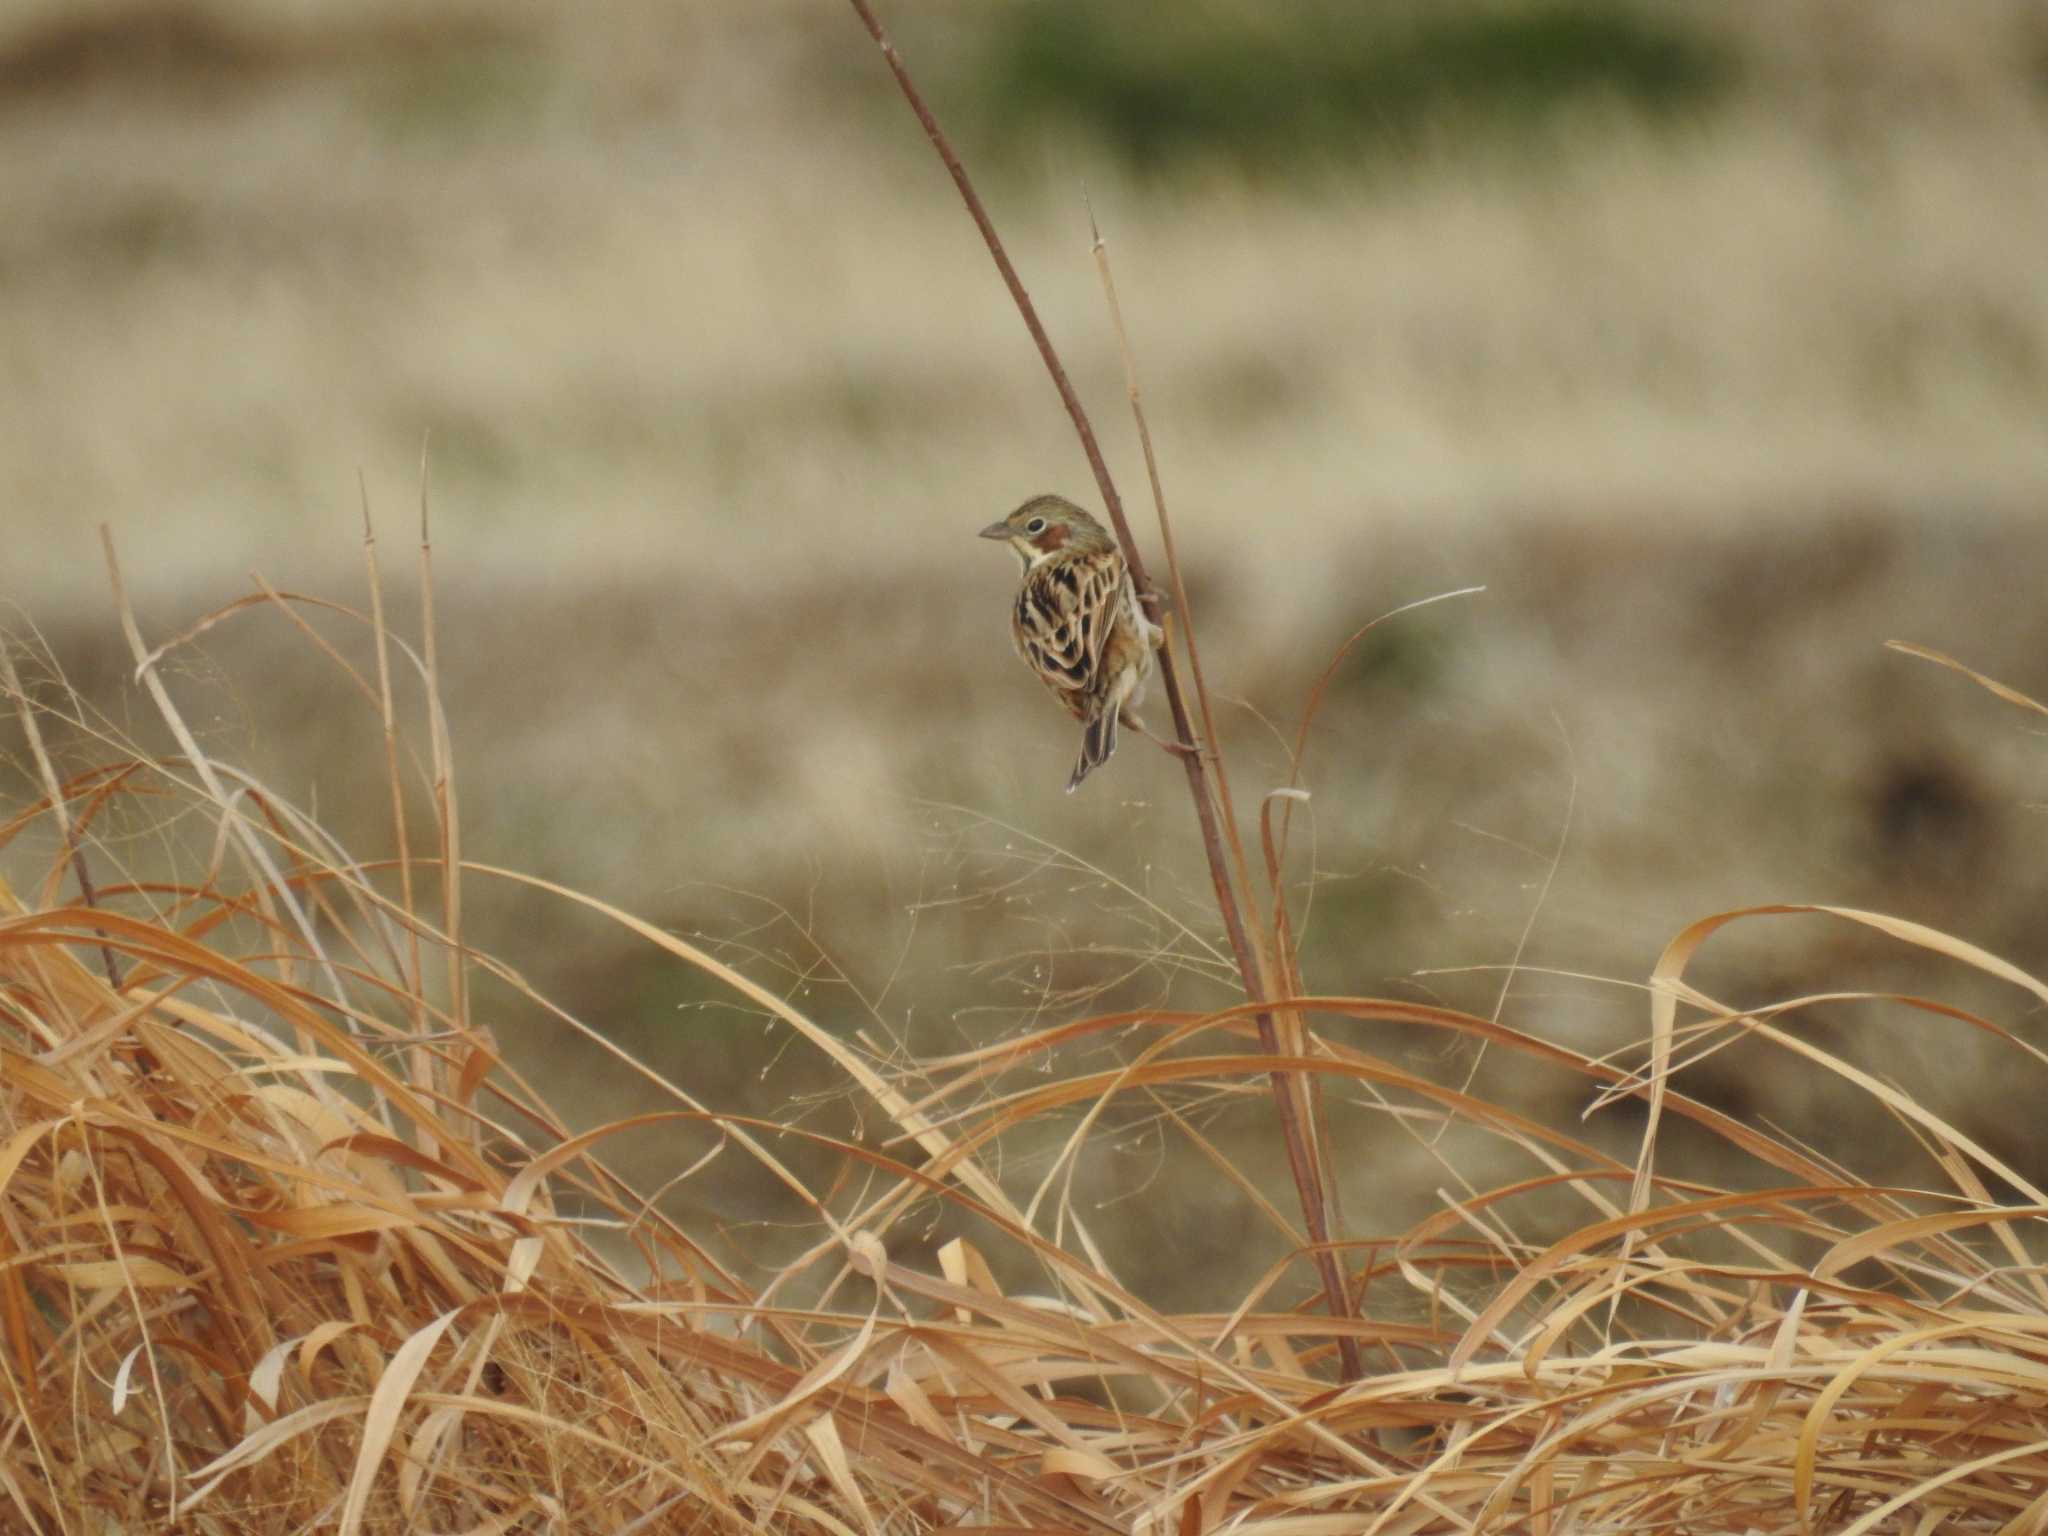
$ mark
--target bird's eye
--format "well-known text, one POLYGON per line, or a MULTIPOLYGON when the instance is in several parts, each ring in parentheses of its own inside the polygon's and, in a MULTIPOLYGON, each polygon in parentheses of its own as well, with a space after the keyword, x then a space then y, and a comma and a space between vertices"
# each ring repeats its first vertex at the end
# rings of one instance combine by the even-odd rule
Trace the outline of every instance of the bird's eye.
POLYGON ((1035 536, 1044 532, 1048 524, 1044 517, 1034 517, 1026 526, 1027 535, 1035 536))

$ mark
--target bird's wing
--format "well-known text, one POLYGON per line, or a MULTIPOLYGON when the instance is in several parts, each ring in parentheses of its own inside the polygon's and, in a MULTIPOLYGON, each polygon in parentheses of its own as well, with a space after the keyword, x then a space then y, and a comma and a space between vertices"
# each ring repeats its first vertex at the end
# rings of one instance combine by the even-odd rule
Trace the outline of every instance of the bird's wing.
POLYGON ((1028 573, 1019 594, 1013 620, 1013 637, 1024 660, 1053 688, 1071 693, 1087 691, 1098 680, 1103 654, 1115 620, 1123 574, 1121 556, 1109 556, 1049 562, 1028 573))

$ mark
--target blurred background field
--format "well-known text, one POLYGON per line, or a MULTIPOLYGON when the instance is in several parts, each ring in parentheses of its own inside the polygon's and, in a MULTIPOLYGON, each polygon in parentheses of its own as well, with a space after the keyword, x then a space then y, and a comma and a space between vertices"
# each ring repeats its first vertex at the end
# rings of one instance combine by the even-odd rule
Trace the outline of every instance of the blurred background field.
MULTIPOLYGON (((1182 5, 1045 1, 885 12, 970 161, 1137 505, 1143 482, 1088 248, 1084 190, 1111 243, 1240 794, 1278 784, 1301 699, 1345 635, 1388 609, 1458 587, 1487 590, 1390 621, 1344 661, 1305 766, 1314 812, 1293 862, 1312 986, 1455 1003, 1585 1049, 1622 1049, 1645 1029, 1639 982, 1686 921, 1745 902, 1826 900, 1930 923, 2041 971, 2042 745, 2027 716, 1881 642, 1911 638, 2048 695, 2048 531, 2048 14, 2028 3, 1182 5)), ((694 937, 836 1026, 930 1053, 1087 1008, 1229 1000, 1179 770, 1138 741, 1069 801, 1070 728, 1010 655, 1003 616, 1014 573, 973 531, 1033 490, 1093 497, 1070 431, 966 219, 852 16, 830 0, 604 6, 10 3, 0 10, 1 624, 40 643, 107 721, 161 747, 117 639, 93 526, 108 521, 153 641, 264 580, 360 603, 359 470, 406 628, 422 441, 430 459, 442 659, 470 854, 587 889, 694 937)), ((472 935, 582 1016, 716 1105, 840 1124, 834 1077, 757 1016, 548 906, 481 887, 472 935)), ((173 686, 215 750, 321 814, 365 858, 390 842, 376 721, 274 612, 253 610, 178 652, 173 686)), ((1804 1027, 1913 1090, 2026 1172, 2048 1174, 2030 1118, 1961 1029, 1867 1004, 1807 1015, 1804 1027)), ((1169 1128, 1135 1119, 1086 1165, 1139 1285, 1168 1286, 1237 1242, 1169 1128)), ((1839 985, 1929 991, 2033 1033, 2017 1002, 1815 922, 1809 939, 1733 937, 1699 969, 1741 1004, 1839 985)), ((1741 1045, 1689 1079, 1719 1105, 1905 1166, 1911 1143, 1887 1125, 1831 1125, 1823 1088, 1741 1045)), ((623 1114, 633 1090, 543 1017, 511 1006, 495 1028, 570 1120, 623 1114)), ((1432 1207, 1440 1174, 1358 1126, 1353 1226, 1390 1231, 1432 1207)), ((699 1181, 677 1197, 736 1224, 783 1215, 764 1187, 699 1181)), ((1249 1168, 1277 1166, 1262 1111, 1199 1108, 1249 1168)), ((204 856, 138 824, 101 854, 128 867, 204 856)), ((678 1159, 653 1137, 620 1160, 652 1186, 678 1159)), ((30 795, 33 769, 10 737, 1 766, 30 795)), ((1617 1146, 1637 1127, 1619 1107, 1594 1125, 1617 1146)))

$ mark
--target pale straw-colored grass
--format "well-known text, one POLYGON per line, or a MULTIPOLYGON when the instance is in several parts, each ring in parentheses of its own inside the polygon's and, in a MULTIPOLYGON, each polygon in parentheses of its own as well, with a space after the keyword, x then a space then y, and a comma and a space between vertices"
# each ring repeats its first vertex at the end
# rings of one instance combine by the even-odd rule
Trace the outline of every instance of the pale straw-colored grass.
MULTIPOLYGON (((1362 997, 1301 998, 1305 1054, 1280 1061, 1377 1106, 1439 1161, 1441 1210, 1403 1231, 1348 1230, 1337 1246, 1362 1318, 1340 1326, 1321 1314, 1285 1201, 1251 1184, 1179 1106, 1258 1091, 1271 1070, 1245 1009, 1075 1018, 944 1059, 912 1064, 856 1049, 705 953, 597 900, 473 861, 447 880, 454 802, 428 653, 385 632, 376 604, 323 609, 338 689, 387 710, 391 685, 346 658, 379 654, 429 688, 425 729, 392 706, 393 802, 414 807, 410 854, 358 863, 281 798, 199 752, 166 690, 156 695, 182 755, 147 756, 103 732, 10 658, 5 684, 42 792, 9 807, 0 834, 20 889, 0 894, 0 1242, 1 1497, 16 1528, 53 1531, 514 1530, 1392 1532, 2034 1530, 2048 1502, 2048 1294, 2035 1259, 2048 1195, 1935 1111, 1801 1038, 1805 998, 1738 1012, 1687 982, 1694 952, 1730 921, 1847 921, 2009 984, 2021 1005, 2048 999, 2048 986, 1955 939, 1873 914, 1788 907, 1713 916, 1684 931, 1653 970, 1641 1059, 1599 1061, 1485 1018, 1362 997), (669 1083, 670 1109, 595 1128, 565 1126, 493 1046, 492 1009, 546 1006, 460 922, 459 887, 522 879, 738 991, 833 1060, 868 1117, 894 1129, 856 1142, 718 1112, 669 1083), (1164 1313, 1110 1273, 1071 1186, 1074 1160, 1114 1113, 1133 1106, 1173 1129, 1173 1155, 1212 1169, 1214 1210, 1249 1209, 1272 1268, 1229 1310, 1164 1313), (804 1252, 754 1282, 604 1168, 607 1139, 651 1124, 766 1168, 814 1212, 804 1252), (1926 1150, 1926 1188, 1875 1188, 1828 1154, 1687 1097, 1685 1068, 1737 1035, 1776 1045, 1788 1071, 1841 1076, 1926 1150), (1635 1158, 1461 1091, 1454 1061, 1437 1081, 1381 1045, 1416 1030, 1578 1081, 1580 1101, 1649 1104, 1635 1158), (182 878, 127 879, 102 828, 144 818, 199 851, 182 878), (1680 1121, 1742 1175, 1725 1189, 1698 1180, 1658 1145, 1680 1121), (938 1204, 971 1229, 925 1261, 896 1241, 938 1204), (1454 1148, 1485 1139, 1515 1171, 1487 1189, 1461 1183, 1454 1148), (1020 1179, 1003 1154, 1056 1126, 1063 1149, 1020 1179), (808 1189, 790 1154, 823 1141, 843 1172, 808 1189), (1068 1046, 1116 1037, 1119 1065, 1074 1071, 1068 1046), (1336 1377, 1340 1328, 1366 1351, 1362 1379, 1336 1377), (75 893, 77 847, 95 870, 90 901, 75 893)), ((1893 999, 1998 1042, 2017 1077, 2044 1065, 2021 1032, 1927 999, 1893 999)), ((216 618, 270 623, 314 605, 274 593, 216 618)), ((145 683, 178 646, 151 650, 129 623, 145 683)), ((678 1151, 678 1179, 711 1155, 678 1151)))

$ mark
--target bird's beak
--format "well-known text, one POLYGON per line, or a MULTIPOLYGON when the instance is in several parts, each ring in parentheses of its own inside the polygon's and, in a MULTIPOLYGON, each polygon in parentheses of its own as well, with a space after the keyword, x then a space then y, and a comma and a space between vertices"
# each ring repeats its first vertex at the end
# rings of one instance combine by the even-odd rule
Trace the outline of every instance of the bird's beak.
POLYGON ((989 525, 979 531, 979 536, 983 538, 1007 541, 1013 537, 1013 531, 1007 520, 1000 520, 989 525))

